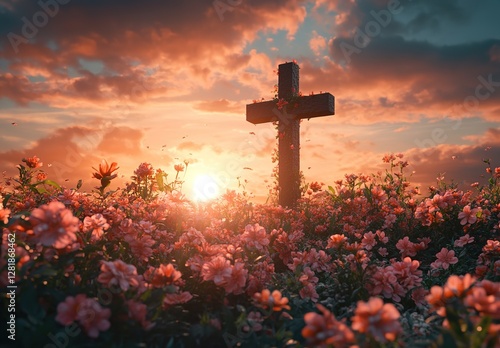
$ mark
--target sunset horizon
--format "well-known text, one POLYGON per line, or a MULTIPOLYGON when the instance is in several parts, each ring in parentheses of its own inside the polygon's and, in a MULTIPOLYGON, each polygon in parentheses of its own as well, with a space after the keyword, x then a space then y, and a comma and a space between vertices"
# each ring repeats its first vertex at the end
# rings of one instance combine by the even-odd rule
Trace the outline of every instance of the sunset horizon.
POLYGON ((31 2, 2 0, 0 4, 0 70, 0 169, 6 178, 16 175, 16 166, 24 158, 39 157, 49 178, 70 189, 81 179, 85 190, 99 186, 91 174, 101 161, 117 162, 120 169, 112 188, 123 187, 143 161, 175 177, 174 165, 189 162, 182 191, 193 200, 202 186, 220 194, 229 189, 250 194, 253 202, 264 203, 273 184, 273 149, 277 147, 276 131, 271 123, 252 125, 245 120, 245 106, 255 101, 273 100, 279 64, 296 61, 300 67, 300 92, 305 96, 327 92, 335 96, 335 115, 302 121, 300 131, 300 165, 306 183, 322 182, 329 186, 349 173, 371 175, 388 169, 381 159, 388 153, 402 153, 409 164, 405 171, 413 186, 419 186, 424 196, 440 176, 467 191, 473 183, 486 184, 485 159, 495 167, 500 159, 500 32, 494 29, 494 15, 500 8, 493 0, 474 5, 460 0, 441 3, 407 1, 276 1, 272 2, 220 1, 197 3, 146 2, 140 5, 130 1, 103 4, 64 0, 31 2))
POLYGON ((431 0, 0 0, 0 273, 2 324, 0 347, 108 347, 231 348, 237 347, 344 348, 500 347, 500 0, 431 0))

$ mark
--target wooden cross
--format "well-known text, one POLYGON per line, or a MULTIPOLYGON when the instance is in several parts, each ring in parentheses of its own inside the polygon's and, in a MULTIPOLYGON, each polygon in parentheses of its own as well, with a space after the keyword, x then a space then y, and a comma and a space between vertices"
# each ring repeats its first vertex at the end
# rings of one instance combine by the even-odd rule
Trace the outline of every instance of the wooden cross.
POLYGON ((277 121, 279 133, 279 204, 283 207, 294 207, 300 197, 300 162, 299 158, 300 142, 300 119, 334 115, 334 96, 329 93, 324 93, 316 95, 297 97, 299 90, 299 66, 294 62, 279 65, 278 92, 278 103, 274 100, 246 105, 246 120, 254 124, 264 123, 277 121), (283 106, 285 101, 290 102, 283 106))

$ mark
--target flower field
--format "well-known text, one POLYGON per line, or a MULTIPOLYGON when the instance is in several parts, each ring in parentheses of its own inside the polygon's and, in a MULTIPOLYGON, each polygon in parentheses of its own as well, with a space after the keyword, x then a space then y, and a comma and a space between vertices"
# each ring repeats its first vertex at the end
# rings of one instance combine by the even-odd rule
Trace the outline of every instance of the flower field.
POLYGON ((2 343, 14 347, 420 347, 500 347, 500 167, 494 168, 486 161, 487 184, 464 191, 440 181, 423 195, 406 180, 403 155, 386 155, 383 160, 387 166, 386 172, 374 175, 347 175, 330 186, 315 182, 304 186, 302 199, 296 209, 285 209, 274 204, 258 205, 249 203, 245 194, 229 191, 217 199, 204 203, 192 203, 182 195, 179 174, 185 167, 177 164, 175 181, 167 183, 167 174, 146 163, 141 163, 124 189, 112 188, 119 169, 117 164, 102 163, 92 176, 101 185, 91 192, 82 192, 79 187, 65 188, 47 178, 37 157, 24 159, 15 178, 4 179, 0 193, 0 223, 3 233, 0 266, 0 284, 7 295, 2 298, 2 343), (14 342, 8 321, 12 314, 15 318, 14 342), (8 291, 15 286, 15 307, 8 291))

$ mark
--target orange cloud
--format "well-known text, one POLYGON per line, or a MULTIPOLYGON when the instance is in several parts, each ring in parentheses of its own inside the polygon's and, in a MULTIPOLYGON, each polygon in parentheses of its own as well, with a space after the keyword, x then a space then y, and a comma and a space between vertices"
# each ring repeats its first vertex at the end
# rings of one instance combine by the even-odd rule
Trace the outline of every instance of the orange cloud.
POLYGON ((242 113, 242 104, 238 102, 232 102, 226 99, 218 99, 220 100, 208 101, 198 102, 193 108, 203 111, 215 112, 234 113, 242 113))

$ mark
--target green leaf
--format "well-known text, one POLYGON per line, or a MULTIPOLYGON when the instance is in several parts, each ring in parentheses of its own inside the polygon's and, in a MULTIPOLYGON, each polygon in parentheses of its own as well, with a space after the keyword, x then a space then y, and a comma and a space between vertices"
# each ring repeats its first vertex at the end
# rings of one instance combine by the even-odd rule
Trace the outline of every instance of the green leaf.
POLYGON ((47 179, 42 182, 45 185, 49 185, 59 190, 61 190, 62 189, 60 185, 53 181, 48 179, 47 179))
POLYGON ((46 185, 52 186, 53 187, 59 190, 62 190, 61 186, 54 181, 47 179, 46 180, 38 182, 32 185, 31 186, 31 190, 36 193, 42 194, 44 193, 48 193, 48 191, 45 186, 46 185))
POLYGON ((2 202, 4 208, 7 205, 8 201, 12 196, 12 194, 6 194, 2 202))
POLYGON ((41 277, 39 276, 46 277, 50 277, 55 276, 58 274, 57 270, 52 267, 51 265, 46 264, 39 267, 33 271, 31 273, 32 276, 41 277))
POLYGON ((162 172, 157 172, 156 175, 156 179, 158 187, 158 188, 160 191, 164 191, 164 187, 163 174, 162 172))
POLYGON ((36 185, 32 186, 32 191, 40 194, 47 193, 48 193, 48 192, 45 187, 41 186, 36 186, 39 184, 34 184, 36 185))
POLYGON ((489 316, 486 316, 481 319, 480 323, 476 326, 474 331, 472 335, 471 336, 471 348, 476 348, 474 347, 480 348, 482 347, 485 340, 488 335, 488 330, 492 320, 489 316))
POLYGON ((22 311, 23 311, 27 314, 29 319, 31 316, 31 322, 35 323, 39 320, 42 320, 46 315, 45 311, 38 302, 38 297, 37 293, 35 289, 32 285, 28 285, 22 289, 18 303, 22 311))

